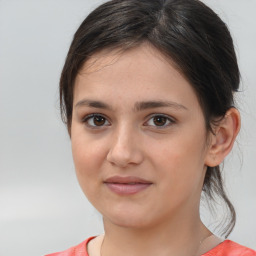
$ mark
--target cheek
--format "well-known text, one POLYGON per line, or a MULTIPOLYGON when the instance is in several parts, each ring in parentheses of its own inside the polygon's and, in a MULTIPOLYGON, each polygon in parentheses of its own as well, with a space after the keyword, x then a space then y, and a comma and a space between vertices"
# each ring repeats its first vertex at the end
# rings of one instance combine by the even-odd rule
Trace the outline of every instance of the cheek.
POLYGON ((103 147, 102 143, 98 143, 94 141, 92 141, 84 136, 73 136, 71 141, 72 143, 72 151, 74 163, 78 180, 82 187, 84 182, 85 183, 89 184, 88 180, 91 183, 95 183, 95 176, 99 175, 101 166, 103 161, 104 161, 105 157, 104 147, 103 147))
POLYGON ((185 136, 181 137, 177 136, 173 140, 167 141, 159 147, 160 149, 155 154, 155 166, 158 171, 159 178, 165 181, 164 185, 168 187, 178 193, 185 193, 188 191, 198 187, 201 188, 201 184, 203 180, 204 170, 204 159, 205 155, 202 135, 197 137, 185 136))
POLYGON ((93 149, 92 145, 87 143, 80 138, 80 141, 75 140, 75 138, 72 138, 72 151, 75 168, 77 179, 82 190, 85 195, 92 204, 97 197, 99 192, 95 188, 99 187, 100 177, 100 171, 99 173, 100 165, 99 167, 100 159, 100 155, 99 151, 93 149))
POLYGON ((194 139, 190 137, 183 137, 181 138, 176 137, 174 140, 167 141, 158 146, 158 150, 155 150, 154 155, 157 162, 164 165, 168 164, 170 167, 174 166, 177 168, 189 165, 193 168, 193 166, 197 166, 203 162, 204 156, 204 147, 202 141, 194 139))

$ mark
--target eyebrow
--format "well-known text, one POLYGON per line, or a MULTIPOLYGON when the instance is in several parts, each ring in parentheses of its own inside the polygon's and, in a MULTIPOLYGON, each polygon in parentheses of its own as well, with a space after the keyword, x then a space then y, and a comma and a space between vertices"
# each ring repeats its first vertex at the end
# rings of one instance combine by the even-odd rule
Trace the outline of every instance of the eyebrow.
POLYGON ((163 101, 159 100, 161 101, 155 101, 137 102, 135 104, 135 108, 134 106, 135 111, 140 111, 153 108, 168 107, 170 107, 178 110, 181 109, 187 110, 187 109, 184 105, 171 101, 163 101))
MULTIPOLYGON (((134 106, 134 111, 137 112, 142 111, 148 109, 164 107, 169 107, 173 108, 177 110, 188 110, 184 105, 171 101, 165 101, 158 100, 154 101, 148 101, 136 102, 134 106)), ((80 107, 85 106, 95 108, 111 110, 113 109, 111 106, 103 102, 94 100, 83 99, 75 104, 75 107, 80 107)))
POLYGON ((75 104, 75 107, 79 107, 86 106, 96 108, 104 109, 108 109, 108 110, 112 109, 109 105, 100 101, 97 101, 84 99, 80 101, 75 104))

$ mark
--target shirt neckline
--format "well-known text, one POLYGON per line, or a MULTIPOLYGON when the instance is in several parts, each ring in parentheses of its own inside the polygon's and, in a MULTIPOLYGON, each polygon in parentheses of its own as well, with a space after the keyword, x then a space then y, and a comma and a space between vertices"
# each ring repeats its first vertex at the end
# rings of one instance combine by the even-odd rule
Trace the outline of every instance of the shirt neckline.
MULTIPOLYGON (((225 240, 221 242, 213 248, 207 252, 201 255, 202 256, 210 256, 214 255, 218 256, 217 255, 216 253, 222 251, 225 245, 229 240, 225 240)), ((89 256, 88 251, 88 243, 92 240, 98 236, 91 236, 93 237, 89 237, 85 242, 85 249, 86 255, 84 256, 89 256)))

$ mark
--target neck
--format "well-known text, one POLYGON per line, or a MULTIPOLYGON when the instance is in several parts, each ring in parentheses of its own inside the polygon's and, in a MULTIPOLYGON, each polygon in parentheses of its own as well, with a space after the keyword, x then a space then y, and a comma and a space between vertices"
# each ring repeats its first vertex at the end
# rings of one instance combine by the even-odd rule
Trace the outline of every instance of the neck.
POLYGON ((175 255, 179 256, 192 255, 196 255, 199 249, 201 241, 203 240, 211 234, 202 223, 199 217, 188 219, 187 214, 184 216, 179 216, 164 223, 158 223, 151 227, 137 228, 124 227, 116 225, 105 219, 103 220, 105 232, 104 242, 102 248, 102 256, 120 256, 118 255, 127 256, 138 256, 145 255, 149 256, 153 255, 164 256, 175 255))

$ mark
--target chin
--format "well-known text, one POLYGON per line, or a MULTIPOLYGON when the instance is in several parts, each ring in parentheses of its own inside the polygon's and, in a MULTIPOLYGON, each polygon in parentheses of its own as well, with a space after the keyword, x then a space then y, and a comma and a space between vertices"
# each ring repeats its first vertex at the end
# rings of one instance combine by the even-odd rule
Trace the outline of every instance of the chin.
POLYGON ((124 228, 138 229, 142 229, 147 227, 148 226, 147 223, 143 223, 140 221, 134 220, 128 219, 130 220, 125 219, 127 220, 117 220, 111 221, 113 225, 114 224, 116 226, 124 228))
POLYGON ((109 222, 113 225, 120 227, 126 228, 139 229, 147 228, 153 225, 158 221, 154 221, 148 214, 140 214, 135 215, 133 211, 133 214, 128 214, 130 213, 123 214, 117 213, 113 215, 104 217, 103 216, 103 220, 109 222))

